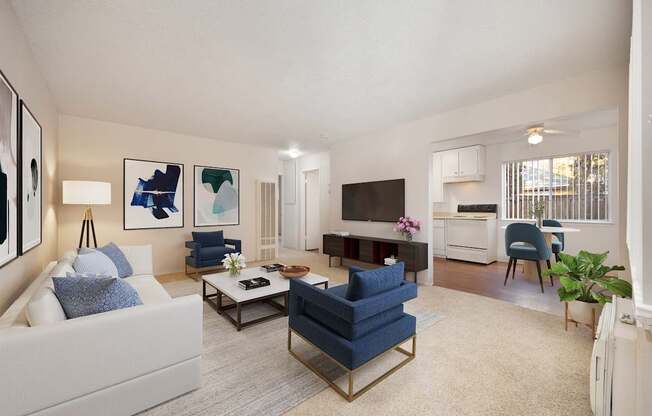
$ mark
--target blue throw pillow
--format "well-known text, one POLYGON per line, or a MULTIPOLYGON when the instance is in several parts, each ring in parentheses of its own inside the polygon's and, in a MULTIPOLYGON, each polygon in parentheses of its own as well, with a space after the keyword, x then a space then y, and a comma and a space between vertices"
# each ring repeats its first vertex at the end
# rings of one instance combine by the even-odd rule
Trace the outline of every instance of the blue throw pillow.
POLYGON ((404 263, 400 262, 393 265, 372 270, 355 272, 351 278, 345 296, 349 301, 354 301, 370 297, 395 288, 399 287, 404 279, 404 263))
POLYGON ((120 248, 115 244, 111 242, 111 243, 97 249, 99 251, 105 254, 115 265, 118 272, 118 276, 121 278, 129 277, 133 274, 133 270, 129 262, 124 254, 120 248))
POLYGON ((223 231, 214 231, 212 232, 192 232, 193 240, 200 243, 202 247, 208 247, 225 246, 223 231))
POLYGON ((54 289, 56 295, 63 308, 67 318, 70 319, 130 307, 143 304, 136 290, 123 280, 111 277, 83 277, 71 276, 69 277, 53 277, 54 289))
POLYGON ((348 281, 350 285, 352 278, 354 274, 358 272, 362 272, 367 270, 356 266, 349 266, 349 272, 348 281))

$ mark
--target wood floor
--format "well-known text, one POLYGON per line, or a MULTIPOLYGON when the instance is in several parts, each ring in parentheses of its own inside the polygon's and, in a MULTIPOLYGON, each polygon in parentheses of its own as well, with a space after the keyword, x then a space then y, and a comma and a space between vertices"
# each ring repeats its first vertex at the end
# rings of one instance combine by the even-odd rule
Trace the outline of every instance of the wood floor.
POLYGON ((545 293, 541 293, 539 284, 526 280, 523 275, 523 268, 520 262, 517 267, 515 280, 509 279, 506 286, 503 285, 508 263, 498 262, 488 265, 484 265, 459 261, 434 258, 434 285, 503 300, 524 307, 563 316, 563 305, 559 300, 557 294, 559 283, 555 279, 555 286, 551 288, 549 279, 544 280, 545 293))

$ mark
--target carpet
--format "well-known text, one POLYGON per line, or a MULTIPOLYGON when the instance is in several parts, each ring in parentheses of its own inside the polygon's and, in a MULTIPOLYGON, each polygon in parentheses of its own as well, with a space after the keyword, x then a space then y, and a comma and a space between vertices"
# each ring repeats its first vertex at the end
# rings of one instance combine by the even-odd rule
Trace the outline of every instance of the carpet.
MULTIPOLYGON (((246 328, 239 332, 224 318, 220 316, 209 306, 204 304, 204 333, 202 359, 202 388, 146 411, 142 415, 155 416, 280 415, 328 387, 327 384, 300 363, 290 356, 287 350, 287 318, 281 318, 246 328)), ((327 373, 331 379, 343 382, 341 369, 320 356, 319 352, 297 337, 293 337, 293 349, 327 373)), ((417 317, 417 334, 421 333, 444 318, 427 307, 417 307, 408 302, 405 311, 417 317)), ((361 383, 378 375, 404 357, 399 353, 392 354, 388 353, 361 374, 361 383)), ((174 297, 201 292, 201 283, 188 280, 165 283, 166 290, 174 297)), ((243 320, 256 318, 272 311, 268 305, 261 304, 243 308, 243 320)))

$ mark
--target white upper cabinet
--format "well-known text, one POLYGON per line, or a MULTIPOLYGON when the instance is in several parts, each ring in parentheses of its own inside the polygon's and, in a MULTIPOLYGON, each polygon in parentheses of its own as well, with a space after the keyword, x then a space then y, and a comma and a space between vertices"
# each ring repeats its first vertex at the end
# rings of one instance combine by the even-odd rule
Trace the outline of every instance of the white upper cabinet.
POLYGON ((459 176, 464 176, 477 175, 479 170, 479 150, 475 147, 470 147, 468 148, 464 148, 459 150, 459 176))
POLYGON ((458 176, 459 170, 459 159, 457 150, 442 152, 441 156, 442 162, 442 175, 444 179, 449 177, 453 177, 458 176))
POLYGON ((440 152, 442 163, 442 177, 443 183, 474 181, 483 181, 485 172, 485 148, 481 145, 467 147, 440 152))

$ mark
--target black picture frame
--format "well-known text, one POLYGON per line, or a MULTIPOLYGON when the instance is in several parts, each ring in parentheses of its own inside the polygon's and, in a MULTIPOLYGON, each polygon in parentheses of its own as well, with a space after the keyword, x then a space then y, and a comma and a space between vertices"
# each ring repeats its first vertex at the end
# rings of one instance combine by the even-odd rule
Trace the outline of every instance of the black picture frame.
POLYGON ((7 209, 7 215, 8 221, 7 228, 8 238, 10 238, 9 232, 13 229, 13 235, 15 235, 15 252, 10 254, 5 258, 0 260, 0 268, 1 268, 9 264, 15 260, 20 256, 20 235, 19 231, 20 209, 20 204, 18 199, 19 181, 18 167, 20 160, 19 156, 20 142, 20 97, 18 93, 4 73, 0 69, 0 83, 4 83, 10 91, 12 95, 12 102, 15 98, 16 103, 13 110, 16 114, 15 126, 16 132, 16 137, 15 141, 16 145, 16 173, 15 178, 7 178, 9 184, 9 180, 15 183, 16 191, 16 221, 11 225, 9 209, 7 209))
POLYGON ((123 206, 123 231, 143 230, 166 229, 176 229, 185 227, 185 167, 183 163, 160 161, 131 158, 123 158, 123 188, 122 192, 123 206), (126 208, 127 208, 126 194, 127 190, 126 185, 126 166, 128 161, 135 162, 149 163, 171 165, 176 165, 180 167, 181 171, 178 183, 182 185, 181 192, 181 208, 180 212, 181 220, 181 225, 156 227, 137 227, 127 228, 126 208))
POLYGON ((193 165, 193 174, 192 178, 193 184, 193 227, 197 228, 216 227, 236 226, 240 225, 240 200, 241 190, 240 183, 241 183, 240 179, 241 173, 239 168, 220 167, 203 165, 193 165), (236 223, 220 224, 211 224, 199 225, 197 224, 196 207, 196 180, 195 176, 197 172, 197 168, 205 168, 225 170, 237 171, 237 179, 238 201, 237 203, 238 207, 238 220, 236 223))
POLYGON ((43 130, 41 125, 38 120, 23 99, 20 99, 20 111, 18 112, 19 126, 18 132, 20 139, 18 149, 18 158, 20 169, 18 176, 18 190, 20 195, 17 199, 18 205, 18 225, 19 231, 18 236, 18 254, 23 255, 42 244, 43 240, 43 187, 44 183, 43 178, 43 130), (24 147, 25 143, 24 132, 24 111, 26 111, 38 127, 39 133, 38 143, 39 151, 38 179, 39 183, 39 195, 38 218, 40 218, 39 231, 39 239, 37 243, 25 249, 24 232, 24 206, 23 201, 25 178, 23 177, 24 169, 24 147))

